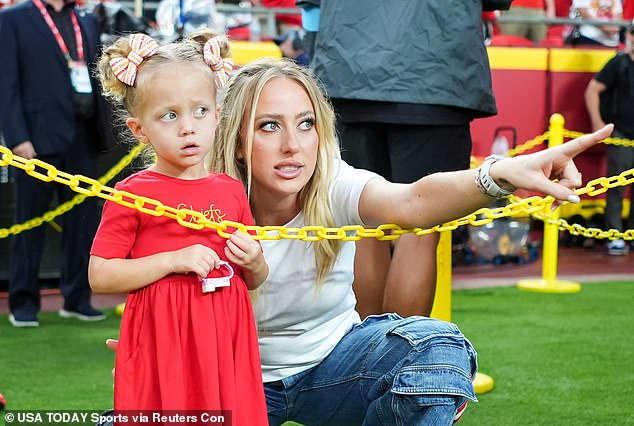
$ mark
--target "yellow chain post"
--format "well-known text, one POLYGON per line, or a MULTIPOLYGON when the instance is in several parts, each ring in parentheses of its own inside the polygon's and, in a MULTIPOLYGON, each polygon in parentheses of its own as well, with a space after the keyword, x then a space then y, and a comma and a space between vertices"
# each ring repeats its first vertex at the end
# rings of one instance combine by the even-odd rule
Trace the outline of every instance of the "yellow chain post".
POLYGON ((441 232, 436 254, 437 264, 437 273, 436 288, 432 311, 430 317, 440 319, 449 322, 451 321, 451 291, 452 269, 452 243, 451 230, 441 232))
MULTIPOLYGON (((579 283, 567 281, 562 281, 557 279, 557 264, 558 250, 559 228, 556 223, 559 221, 559 207, 550 216, 551 220, 544 221, 542 273, 542 279, 530 279, 520 280, 517 285, 518 289, 529 291, 547 293, 574 293, 579 292, 581 288, 579 283)), ((560 145, 563 143, 564 135, 564 117, 560 114, 552 114, 550 121, 550 135, 548 147, 560 145)), ((546 204, 543 209, 550 209, 552 205, 546 204)))
MULTIPOLYGON (((445 230, 440 232, 440 239, 437 248, 437 282, 436 289, 432 311, 430 316, 439 319, 450 322, 451 320, 451 292, 452 270, 452 234, 450 230, 445 230)), ((491 391, 494 386, 494 380, 488 375, 478 372, 475 377, 473 383, 476 394, 482 394, 491 391)))

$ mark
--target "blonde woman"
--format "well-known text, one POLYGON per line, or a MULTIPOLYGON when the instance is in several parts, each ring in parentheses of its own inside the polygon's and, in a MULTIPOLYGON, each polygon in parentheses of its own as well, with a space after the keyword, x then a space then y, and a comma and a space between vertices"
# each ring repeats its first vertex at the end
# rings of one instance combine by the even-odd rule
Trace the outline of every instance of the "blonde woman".
MULTIPOLYGON (((461 413, 467 400, 475 400, 471 379, 476 371, 476 353, 455 325, 424 317, 372 316, 361 322, 355 308, 355 298, 352 289, 355 243, 326 240, 310 243, 286 239, 261 241, 271 273, 253 298, 270 424, 279 425, 290 419, 304 424, 389 425, 451 424, 461 413)), ((383 223, 395 223, 408 227, 429 227, 462 216, 491 203, 494 196, 502 196, 520 188, 552 194, 560 201, 580 201, 571 189, 582 184, 572 157, 610 134, 611 126, 553 149, 501 161, 491 159, 481 169, 433 174, 412 184, 394 184, 373 173, 349 167, 339 159, 332 108, 309 71, 288 61, 258 60, 233 73, 221 106, 217 138, 212 153, 211 170, 231 175, 245 184, 256 224, 291 227, 310 225, 339 226, 354 224, 373 226, 383 223)))
MULTIPOLYGON (((450 425, 461 416, 468 400, 476 400, 471 380, 477 369, 475 350, 454 324, 424 317, 401 318, 394 314, 371 316, 361 322, 356 310, 353 287, 355 243, 326 240, 312 242, 283 239, 260 241, 271 273, 253 297, 265 389, 270 426, 291 420, 305 424, 336 425, 450 425)), ((258 60, 233 73, 224 95, 210 167, 215 172, 226 173, 244 183, 257 226, 301 227, 305 225, 343 226, 353 224, 372 226, 384 223, 428 227, 463 216, 518 188, 552 194, 560 201, 579 202, 572 189, 581 184, 581 178, 571 158, 610 134, 611 126, 553 149, 500 161, 490 160, 480 169, 430 175, 412 184, 394 184, 373 173, 352 168, 340 160, 335 136, 333 110, 309 71, 288 61, 258 60)), ((109 346, 116 349, 116 342, 109 340, 109 346)))

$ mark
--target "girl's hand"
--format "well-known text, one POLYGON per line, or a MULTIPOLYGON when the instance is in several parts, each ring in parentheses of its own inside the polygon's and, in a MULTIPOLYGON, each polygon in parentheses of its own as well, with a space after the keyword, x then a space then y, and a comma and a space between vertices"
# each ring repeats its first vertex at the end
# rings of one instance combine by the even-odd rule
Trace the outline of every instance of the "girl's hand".
POLYGON ((264 282, 268 274, 268 268, 262 252, 260 244, 249 236, 244 234, 238 230, 227 239, 227 245, 225 248, 225 254, 230 261, 242 267, 245 273, 245 281, 249 289, 254 289, 264 282))
POLYGON ((230 261, 246 269, 251 270, 257 269, 264 260, 260 244, 249 236, 244 234, 238 230, 232 234, 230 238, 227 241, 227 245, 225 249, 225 254, 230 261))
POLYGON ((221 265, 221 260, 215 251, 208 247, 200 244, 197 244, 172 252, 171 262, 174 273, 195 273, 202 279, 206 277, 212 269, 218 269, 221 265))
POLYGON ((610 124, 597 131, 580 137, 561 145, 531 154, 515 157, 494 163, 490 170, 491 175, 496 182, 506 181, 518 188, 534 191, 553 196, 559 202, 566 201, 576 203, 580 201, 574 190, 582 185, 581 175, 578 171, 573 161, 574 157, 609 136, 613 130, 614 125, 610 124), (557 178, 557 182, 552 181, 557 178))
MULTIPOLYGON (((118 346, 118 340, 111 339, 107 339, 106 342, 106 346, 111 350, 116 353, 118 346)), ((115 368, 112 368, 111 374, 113 378, 113 381, 115 378, 115 368)), ((113 389, 114 387, 114 382, 113 384, 113 389)))

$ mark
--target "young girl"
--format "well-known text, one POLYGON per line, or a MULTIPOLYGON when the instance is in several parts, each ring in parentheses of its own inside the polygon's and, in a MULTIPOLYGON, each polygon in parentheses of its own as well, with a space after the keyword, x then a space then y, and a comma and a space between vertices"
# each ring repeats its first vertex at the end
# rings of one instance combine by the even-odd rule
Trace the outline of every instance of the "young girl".
MULTIPOLYGON (((111 293, 129 292, 121 327, 121 342, 116 360, 115 410, 226 410, 234 425, 266 424, 266 412, 256 334, 248 290, 257 288, 267 277, 268 269, 259 244, 247 236, 236 232, 226 241, 211 229, 195 230, 181 226, 173 219, 148 215, 108 201, 91 252, 89 279, 94 292, 111 293), (233 277, 223 283, 203 278, 233 277)), ((137 34, 119 40, 105 50, 99 64, 100 79, 106 95, 121 103, 127 116, 126 124, 136 139, 152 147, 157 158, 154 164, 118 183, 116 189, 157 200, 174 208, 199 211, 212 221, 230 220, 251 225, 253 221, 242 183, 227 176, 207 173, 203 160, 212 147, 217 124, 216 89, 225 82, 232 67, 227 40, 202 32, 175 43, 160 47, 148 36, 137 34)))

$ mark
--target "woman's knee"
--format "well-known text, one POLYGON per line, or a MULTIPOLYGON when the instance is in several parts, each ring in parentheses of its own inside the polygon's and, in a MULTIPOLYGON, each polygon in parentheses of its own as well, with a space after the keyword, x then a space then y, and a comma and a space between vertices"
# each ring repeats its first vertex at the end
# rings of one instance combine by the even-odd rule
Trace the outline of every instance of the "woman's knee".
POLYGON ((475 400, 475 395, 473 391, 472 380, 477 370, 477 354, 472 345, 454 324, 442 321, 424 318, 418 320, 404 321, 392 329, 391 334, 407 340, 411 345, 411 350, 404 361, 395 373, 391 391, 396 394, 439 395, 453 395, 460 396, 475 400))
POLYGON ((470 343, 454 324, 439 322, 432 325, 435 331, 432 335, 420 332, 421 324, 411 323, 402 328, 398 328, 392 331, 400 336, 407 335, 412 342, 412 349, 396 372, 389 391, 384 399, 388 400, 397 424, 452 424, 467 400, 477 401, 472 381, 477 369, 477 355, 470 343))

